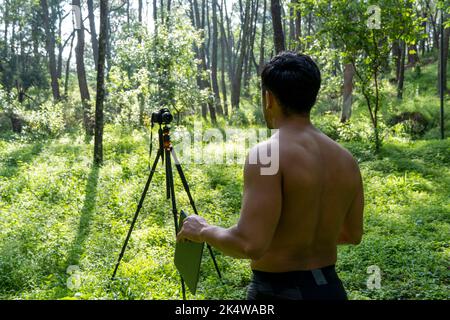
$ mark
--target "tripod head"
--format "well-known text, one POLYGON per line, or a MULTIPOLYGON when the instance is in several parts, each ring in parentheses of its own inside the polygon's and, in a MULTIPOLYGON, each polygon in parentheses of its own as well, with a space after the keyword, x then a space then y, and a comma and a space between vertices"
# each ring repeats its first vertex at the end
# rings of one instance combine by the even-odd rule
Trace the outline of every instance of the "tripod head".
POLYGON ((152 113, 151 120, 152 128, 154 124, 154 123, 158 123, 161 127, 162 124, 168 124, 172 122, 173 120, 173 116, 168 108, 164 108, 152 113))
POLYGON ((172 145, 170 141, 170 127, 168 126, 173 120, 173 116, 168 108, 161 108, 161 109, 152 113, 151 118, 151 126, 150 131, 151 129, 150 141, 149 156, 151 156, 152 150, 152 140, 153 132, 152 130, 155 124, 159 124, 158 135, 158 145, 161 152, 161 156, 162 164, 164 164, 165 158, 165 154, 164 150, 171 151, 172 149, 172 145))

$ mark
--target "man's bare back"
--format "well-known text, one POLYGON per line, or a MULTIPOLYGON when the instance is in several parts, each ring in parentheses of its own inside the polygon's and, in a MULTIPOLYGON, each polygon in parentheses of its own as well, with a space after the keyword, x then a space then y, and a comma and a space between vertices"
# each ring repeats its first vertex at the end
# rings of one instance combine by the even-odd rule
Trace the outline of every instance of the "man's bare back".
POLYGON ((263 91, 262 100, 264 116, 269 128, 280 130, 271 139, 252 148, 244 168, 244 187, 240 217, 237 225, 227 228, 211 225, 202 217, 192 216, 186 219, 177 237, 179 241, 189 240, 199 242, 206 242, 230 256, 252 260, 253 278, 248 290, 247 298, 252 300, 261 298, 304 299, 347 299, 345 290, 334 268, 336 261, 338 244, 358 244, 362 238, 364 197, 361 177, 358 165, 349 152, 315 128, 310 121, 310 111, 315 102, 320 86, 321 78, 319 69, 310 57, 292 52, 282 52, 265 65, 261 74, 263 91), (254 161, 268 148, 278 156, 278 168, 269 174, 264 174, 263 161, 254 161))
MULTIPOLYGON (((293 125, 280 128, 278 134, 280 149, 280 167, 282 178, 282 212, 272 241, 266 253, 259 260, 252 260, 251 269, 270 272, 282 272, 300 270, 309 270, 334 264, 336 260, 337 245, 340 240, 342 227, 356 196, 361 190, 361 176, 357 165, 350 153, 311 125, 303 127, 293 125)), ((358 238, 353 240, 358 243, 358 238)))

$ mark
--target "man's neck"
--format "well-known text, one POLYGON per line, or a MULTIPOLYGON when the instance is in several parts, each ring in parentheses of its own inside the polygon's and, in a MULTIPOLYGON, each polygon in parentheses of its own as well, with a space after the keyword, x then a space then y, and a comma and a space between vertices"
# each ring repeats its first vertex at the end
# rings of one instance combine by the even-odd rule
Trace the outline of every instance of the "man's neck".
POLYGON ((294 129, 299 130, 308 128, 312 128, 313 126, 310 120, 310 115, 308 114, 306 115, 292 115, 284 117, 278 121, 279 127, 279 129, 294 129))

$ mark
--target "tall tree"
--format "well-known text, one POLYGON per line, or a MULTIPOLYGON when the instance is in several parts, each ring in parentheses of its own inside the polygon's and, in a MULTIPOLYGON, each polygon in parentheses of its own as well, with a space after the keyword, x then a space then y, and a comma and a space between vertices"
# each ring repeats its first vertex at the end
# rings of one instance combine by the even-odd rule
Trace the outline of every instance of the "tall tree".
POLYGON ((352 109, 352 101, 353 83, 353 79, 355 72, 353 64, 347 63, 344 67, 344 73, 343 96, 343 103, 341 117, 340 121, 343 123, 347 122, 350 118, 352 109))
POLYGON ((250 27, 250 0, 246 0, 245 3, 244 20, 242 25, 241 38, 241 45, 239 57, 236 66, 234 77, 232 84, 231 101, 231 105, 233 109, 239 109, 241 87, 241 83, 244 63, 244 59, 246 55, 247 45, 250 27))
POLYGON ((94 163, 97 165, 101 165, 103 161, 103 109, 105 94, 104 79, 105 69, 106 44, 108 28, 108 0, 102 0, 100 3, 100 29, 99 48, 98 57, 97 80, 96 111, 95 109, 95 125, 94 148, 94 163))
POLYGON ((96 70, 97 70, 98 60, 98 50, 99 50, 98 46, 98 42, 96 29, 95 22, 95 16, 94 9, 93 0, 87 0, 88 12, 88 16, 90 28, 90 32, 92 48, 93 52, 94 62, 96 70))
POLYGON ((227 89, 226 85, 225 72, 225 66, 227 58, 225 51, 228 50, 227 40, 227 36, 225 30, 225 24, 223 14, 224 9, 222 8, 226 5, 225 0, 222 0, 222 5, 220 8, 220 14, 221 36, 221 80, 222 92, 223 104, 224 114, 227 118, 228 114, 227 89))
POLYGON ((49 59, 49 70, 51 78, 51 85, 52 89, 53 97, 55 101, 59 101, 61 99, 60 94, 58 79, 57 67, 55 55, 55 38, 51 26, 50 27, 49 10, 47 0, 41 0, 40 2, 42 11, 43 21, 46 38, 46 47, 49 59))
MULTIPOLYGON (((444 93, 448 91, 447 84, 447 68, 448 60, 449 46, 450 26, 446 26, 448 27, 443 27, 439 28, 441 29, 439 33, 439 44, 443 43, 443 56, 442 63, 440 58, 439 57, 438 64, 438 90, 440 90, 440 86, 441 78, 444 79, 443 84, 443 89, 444 93), (441 75, 441 69, 443 72, 442 78, 441 75), (441 67, 441 63, 443 64, 442 69, 441 67), (442 30, 443 28, 443 32, 442 34, 442 30)), ((445 20, 445 15, 443 15, 444 17, 444 22, 445 20)))
POLYGON ((399 70, 399 74, 397 88, 397 96, 398 100, 403 98, 404 80, 405 67, 406 53, 406 44, 403 40, 400 43, 400 57, 399 70))
MULTIPOLYGON (((205 13, 205 9, 203 5, 202 10, 201 16, 199 6, 197 0, 193 0, 192 4, 192 8, 194 15, 194 27, 201 32, 202 36, 202 40, 200 46, 195 46, 194 50, 195 50, 197 58, 200 62, 198 65, 198 69, 197 82, 200 89, 205 90, 209 90, 211 87, 209 83, 209 78, 204 77, 204 74, 208 72, 206 59, 205 40, 205 24, 206 20, 205 13)), ((216 123, 216 111, 214 105, 211 101, 207 101, 202 104, 202 117, 206 119, 208 110, 210 114, 211 120, 212 123, 216 123)))
POLYGON ((274 43, 276 54, 285 50, 285 40, 283 30, 281 15, 281 11, 280 0, 271 0, 271 8, 273 28, 274 39, 274 43))
POLYGON ((217 0, 212 0, 212 22, 213 26, 212 35, 212 42, 211 65, 211 79, 212 87, 214 95, 214 105, 219 115, 223 115, 223 111, 220 100, 220 95, 217 74, 218 39, 218 32, 217 9, 217 0))
POLYGON ((267 4, 267 0, 262 0, 264 1, 263 8, 262 25, 261 29, 260 48, 259 67, 258 73, 262 72, 262 70, 265 60, 265 43, 266 23, 267 4))
MULTIPOLYGON (((90 95, 86 77, 86 74, 84 58, 85 39, 84 26, 82 16, 82 12, 80 9, 78 19, 79 17, 80 21, 78 21, 80 27, 77 31, 77 44, 75 49, 76 55, 76 59, 77 75, 79 87, 80 94, 83 107, 83 123, 87 136, 92 136, 94 133, 93 123, 91 115, 90 95)), ((72 5, 76 6, 81 9, 80 0, 73 0, 72 5)))

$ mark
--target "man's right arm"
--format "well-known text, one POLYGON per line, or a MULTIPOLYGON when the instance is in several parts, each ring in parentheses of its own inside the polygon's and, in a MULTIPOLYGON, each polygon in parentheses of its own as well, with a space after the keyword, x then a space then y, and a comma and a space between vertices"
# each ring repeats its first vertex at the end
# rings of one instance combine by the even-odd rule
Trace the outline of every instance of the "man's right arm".
POLYGON ((364 196, 363 185, 361 175, 358 167, 359 182, 357 187, 357 191, 351 205, 350 209, 347 214, 338 239, 338 244, 358 244, 361 242, 363 233, 363 220, 364 200, 364 196))

